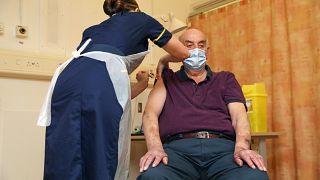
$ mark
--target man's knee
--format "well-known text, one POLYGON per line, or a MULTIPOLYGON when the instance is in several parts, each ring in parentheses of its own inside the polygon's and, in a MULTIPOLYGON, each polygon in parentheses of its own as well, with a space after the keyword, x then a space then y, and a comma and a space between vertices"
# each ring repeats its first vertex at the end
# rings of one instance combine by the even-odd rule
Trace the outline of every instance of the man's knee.
POLYGON ((269 178, 267 172, 258 170, 259 169, 251 169, 250 167, 244 166, 243 167, 234 169, 225 173, 221 174, 217 179, 226 180, 224 179, 233 180, 269 180, 269 178))
POLYGON ((148 170, 141 173, 140 174, 137 179, 138 180, 158 180, 165 179, 164 175, 163 177, 164 173, 162 173, 156 168, 149 168, 148 170))
POLYGON ((249 178, 253 180, 269 180, 269 178, 267 172, 258 170, 255 170, 254 173, 251 173, 249 178))
POLYGON ((263 171, 262 171, 255 169, 254 170, 252 169, 251 171, 247 171, 245 174, 244 172, 239 176, 237 176, 237 180, 249 180, 247 179, 254 180, 269 180, 269 178, 267 172, 263 171))

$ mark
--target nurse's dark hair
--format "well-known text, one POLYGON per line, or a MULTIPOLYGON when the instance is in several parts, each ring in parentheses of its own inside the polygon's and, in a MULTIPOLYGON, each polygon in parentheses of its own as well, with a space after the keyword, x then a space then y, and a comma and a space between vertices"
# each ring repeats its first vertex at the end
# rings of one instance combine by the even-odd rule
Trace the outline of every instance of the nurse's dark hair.
POLYGON ((104 12, 109 16, 111 16, 116 13, 123 11, 129 11, 139 9, 138 2, 137 4, 136 0, 105 0, 103 6, 104 12))

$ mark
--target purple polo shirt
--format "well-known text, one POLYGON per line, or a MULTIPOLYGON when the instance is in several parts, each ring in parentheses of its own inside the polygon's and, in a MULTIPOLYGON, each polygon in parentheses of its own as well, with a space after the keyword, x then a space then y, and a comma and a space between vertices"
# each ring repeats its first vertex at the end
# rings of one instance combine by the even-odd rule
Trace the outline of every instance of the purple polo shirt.
POLYGON ((245 104, 245 99, 240 86, 233 73, 224 71, 220 72, 212 72, 208 66, 206 66, 207 74, 206 79, 198 84, 187 76, 183 68, 176 72, 174 72, 170 69, 165 69, 163 73, 163 79, 167 90, 167 94, 164 106, 162 112, 159 117, 159 127, 161 139, 164 140, 167 136, 176 134, 201 130, 208 130, 217 132, 234 137, 235 137, 235 133, 232 124, 230 115, 228 109, 227 104, 233 102, 240 102, 245 104))

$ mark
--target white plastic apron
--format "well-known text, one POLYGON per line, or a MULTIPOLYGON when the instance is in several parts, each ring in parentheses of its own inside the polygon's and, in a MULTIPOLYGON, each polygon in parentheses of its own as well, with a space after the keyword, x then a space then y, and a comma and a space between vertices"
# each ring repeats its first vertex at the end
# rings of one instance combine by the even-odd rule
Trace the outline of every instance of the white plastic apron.
POLYGON ((108 73, 113 84, 118 101, 122 107, 123 113, 121 118, 119 127, 118 154, 118 164, 117 171, 115 177, 116 180, 124 180, 128 178, 130 158, 130 147, 131 103, 131 97, 130 80, 128 74, 127 67, 124 61, 129 62, 139 59, 143 59, 150 51, 147 51, 127 56, 121 56, 106 52, 98 51, 94 51, 81 54, 81 53, 87 46, 91 41, 89 38, 79 49, 79 50, 72 53, 73 57, 72 57, 62 64, 57 68, 54 74, 48 91, 42 107, 40 113, 37 124, 40 126, 49 126, 51 123, 51 100, 54 88, 57 80, 60 74, 71 61, 76 59, 82 56, 88 57, 93 59, 105 62, 108 73))

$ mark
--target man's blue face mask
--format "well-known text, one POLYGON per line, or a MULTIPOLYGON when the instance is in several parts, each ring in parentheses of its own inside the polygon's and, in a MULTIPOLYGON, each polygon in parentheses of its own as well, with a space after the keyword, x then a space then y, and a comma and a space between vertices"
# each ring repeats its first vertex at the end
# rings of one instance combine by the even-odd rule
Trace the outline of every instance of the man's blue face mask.
POLYGON ((206 61, 206 52, 203 50, 198 48, 194 48, 196 49, 189 50, 190 54, 190 57, 184 60, 183 63, 184 67, 188 70, 197 70, 197 71, 201 70, 205 67, 206 61))

